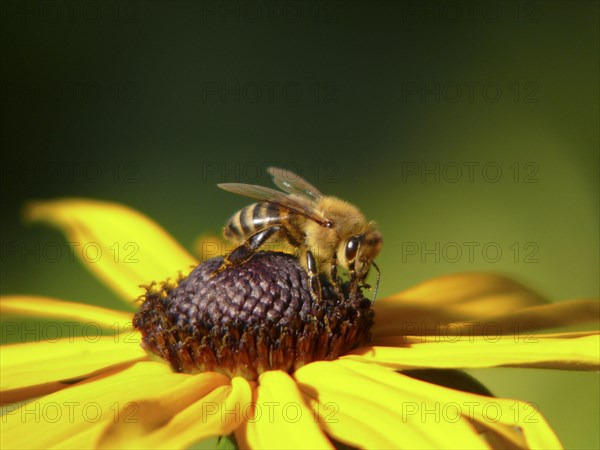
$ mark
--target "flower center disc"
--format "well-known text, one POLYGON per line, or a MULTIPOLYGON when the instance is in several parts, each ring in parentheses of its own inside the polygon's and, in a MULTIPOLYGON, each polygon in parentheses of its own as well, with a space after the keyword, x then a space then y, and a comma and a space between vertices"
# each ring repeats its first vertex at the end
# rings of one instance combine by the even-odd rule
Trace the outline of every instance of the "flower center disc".
POLYGON ((322 299, 318 302, 310 295, 308 275, 293 256, 284 253, 260 252, 243 264, 212 275, 222 262, 222 257, 211 259, 199 265, 176 286, 167 288, 166 282, 160 291, 148 289, 144 302, 134 317, 133 324, 142 333, 143 348, 168 361, 175 371, 191 373, 214 371, 253 380, 262 372, 270 370, 283 370, 291 373, 302 366, 316 360, 331 360, 368 341, 374 315, 370 302, 359 292, 353 297, 346 293, 339 298, 329 282, 322 276, 322 299))

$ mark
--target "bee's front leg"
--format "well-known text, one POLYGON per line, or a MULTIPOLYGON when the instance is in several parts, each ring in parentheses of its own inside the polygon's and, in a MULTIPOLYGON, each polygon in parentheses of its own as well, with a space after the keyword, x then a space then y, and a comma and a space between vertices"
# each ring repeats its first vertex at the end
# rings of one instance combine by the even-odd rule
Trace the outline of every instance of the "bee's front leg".
POLYGON ((276 225, 266 228, 250 236, 245 242, 234 249, 223 257, 223 261, 219 267, 213 272, 213 276, 231 267, 240 265, 249 260, 266 241, 276 233, 280 231, 282 227, 279 225, 276 225))
POLYGON ((359 281, 360 281, 355 268, 355 260, 353 259, 348 262, 349 285, 349 292, 351 297, 353 297, 357 294, 359 287, 359 281))
POLYGON ((337 270, 338 263, 337 256, 334 256, 330 264, 329 276, 331 283, 338 298, 343 298, 343 294, 342 292, 341 285, 337 270))
POLYGON ((306 250, 306 256, 307 270, 309 278, 309 286, 311 293, 312 297, 320 304, 322 296, 322 291, 318 273, 317 269, 317 265, 312 251, 306 250))

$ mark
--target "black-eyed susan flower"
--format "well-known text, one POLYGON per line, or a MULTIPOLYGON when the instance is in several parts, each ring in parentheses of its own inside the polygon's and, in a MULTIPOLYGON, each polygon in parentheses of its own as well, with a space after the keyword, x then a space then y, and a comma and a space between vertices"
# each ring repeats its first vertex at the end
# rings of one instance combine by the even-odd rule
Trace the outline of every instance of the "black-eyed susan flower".
POLYGON ((554 327, 596 318, 598 303, 588 299, 550 304, 533 292, 507 278, 483 274, 463 274, 437 278, 370 305, 361 297, 335 300, 342 308, 322 311, 332 305, 312 305, 304 294, 302 273, 291 257, 272 253, 261 254, 232 281, 205 278, 211 261, 197 267, 190 276, 176 274, 198 263, 160 227, 136 211, 117 204, 73 199, 33 204, 28 208, 29 219, 46 221, 60 227, 74 243, 94 243, 107 250, 114 243, 136 242, 136 264, 125 264, 121 259, 103 258, 85 266, 128 302, 140 295, 138 285, 147 283, 143 302, 137 314, 49 298, 7 295, 0 300, 1 313, 94 323, 119 332, 92 340, 83 337, 8 345, 1 348, 1 391, 5 412, 1 422, 2 448, 186 448, 209 437, 233 435, 240 448, 329 448, 341 444, 369 448, 558 448, 561 444, 541 414, 526 403, 453 388, 431 382, 416 369, 486 368, 499 366, 597 370, 599 365, 598 332, 588 332, 536 335, 533 340, 515 339, 514 329, 554 327), (272 289, 287 293, 286 301, 273 304, 272 289), (488 339, 491 326, 495 337, 488 339))

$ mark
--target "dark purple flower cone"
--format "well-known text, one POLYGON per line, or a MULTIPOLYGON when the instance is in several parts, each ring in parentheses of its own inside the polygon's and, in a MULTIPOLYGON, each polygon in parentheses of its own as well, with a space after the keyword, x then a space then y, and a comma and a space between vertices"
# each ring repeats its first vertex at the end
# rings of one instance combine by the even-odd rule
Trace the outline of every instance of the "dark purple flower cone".
POLYGON ((134 325, 142 334, 144 348, 168 361, 175 371, 191 373, 214 371, 231 376, 242 376, 250 380, 256 379, 260 373, 270 370, 283 370, 291 373, 302 366, 316 360, 331 360, 368 341, 374 315, 370 302, 359 292, 353 298, 346 293, 340 299, 326 280, 322 277, 322 298, 318 303, 310 294, 307 274, 294 257, 284 253, 260 252, 244 264, 211 276, 220 265, 222 258, 213 258, 199 265, 175 287, 164 287, 162 291, 148 292, 133 321, 134 325))

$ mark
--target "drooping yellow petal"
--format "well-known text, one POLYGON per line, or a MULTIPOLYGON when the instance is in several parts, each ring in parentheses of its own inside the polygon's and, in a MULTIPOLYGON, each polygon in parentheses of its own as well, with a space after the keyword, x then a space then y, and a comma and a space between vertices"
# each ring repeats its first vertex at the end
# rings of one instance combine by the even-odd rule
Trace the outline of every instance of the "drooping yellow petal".
MULTIPOLYGON (((46 448, 61 442, 80 432, 86 434, 88 429, 101 424, 105 426, 116 420, 137 421, 139 412, 137 402, 153 393, 170 389, 188 379, 191 375, 175 374, 166 364, 151 362, 141 362, 110 376, 99 376, 26 404, 5 415, 0 423, 1 448, 46 448)), ((83 448, 96 447, 99 434, 89 431, 87 442, 79 442, 83 448)))
MULTIPOLYGON (((47 297, 18 295, 0 296, 0 312, 2 316, 13 315, 39 317, 76 321, 85 326, 95 326, 102 328, 114 329, 116 333, 131 330, 132 313, 79 303, 65 301, 47 297)), ((8 330, 5 325, 4 330, 8 330)))
POLYGON ((397 369, 418 368, 481 368, 505 366, 532 367, 578 370, 598 370, 600 363, 600 335, 596 332, 579 332, 575 336, 568 334, 538 335, 532 334, 509 336, 410 336, 386 339, 388 346, 375 346, 358 348, 342 359, 376 363, 397 369))
MULTIPOLYGON (((316 362, 303 367, 295 372, 295 377, 299 382, 304 393, 319 404, 318 412, 323 428, 336 439, 350 445, 366 448, 405 448, 409 449, 454 448, 487 448, 486 442, 475 432, 468 419, 459 414, 455 410, 442 412, 442 405, 425 390, 430 384, 421 382, 416 389, 410 378, 382 368, 378 372, 383 378, 388 377, 388 383, 383 380, 379 381, 358 371, 359 365, 345 366, 335 362, 316 362)), ((368 371, 369 365, 363 365, 368 371)))
POLYGON ((146 438, 146 449, 151 443, 155 443, 162 448, 186 448, 194 443, 213 436, 223 436, 231 434, 236 429, 247 419, 251 404, 253 384, 240 377, 236 377, 231 380, 231 388, 224 389, 220 392, 215 391, 183 411, 164 427, 146 438))
MULTIPOLYGON (((220 386, 227 386, 228 390, 230 381, 225 375, 212 372, 207 372, 190 377, 184 382, 170 389, 147 394, 147 398, 136 401, 138 421, 124 420, 125 415, 121 413, 121 419, 112 423, 103 433, 99 442, 100 447, 119 448, 135 448, 162 447, 165 442, 179 438, 169 433, 161 435, 162 441, 149 436, 158 434, 168 426, 171 420, 179 413, 220 386)), ((198 430, 202 429, 201 421, 194 424, 198 430)))
POLYGON ((1 388, 3 392, 46 383, 88 376, 94 373, 116 365, 147 358, 146 354, 139 344, 139 334, 134 332, 112 336, 102 336, 70 338, 66 338, 53 342, 35 342, 2 346, 0 351, 1 383, 1 388))
POLYGON ((198 400, 182 411, 178 413, 162 426, 153 430, 147 428, 144 434, 137 433, 122 434, 122 440, 104 440, 100 442, 101 446, 120 448, 137 448, 144 449, 148 448, 183 449, 187 448, 193 444, 213 436, 221 436, 230 434, 245 421, 250 410, 252 390, 250 383, 242 378, 236 377, 231 380, 231 386, 225 385, 218 387, 198 400))
MULTIPOLYGON (((511 439, 515 445, 520 445, 524 437, 528 448, 545 449, 563 448, 556 435, 541 414, 533 405, 515 400, 484 396, 447 388, 411 378, 400 381, 396 375, 404 376, 382 366, 339 360, 333 362, 367 377, 376 383, 380 383, 396 389, 407 389, 423 398, 427 398, 434 402, 434 406, 439 408, 440 413, 445 420, 454 421, 453 413, 458 413, 472 422, 477 422, 479 426, 500 433, 507 439, 511 439), (512 427, 520 427, 520 432, 513 431, 509 432, 512 427), (499 425, 505 426, 501 432, 499 425), (496 426, 488 426, 489 422, 496 426)), ((427 415, 429 410, 420 405, 418 413, 427 415)))
MULTIPOLYGON (((96 444, 99 440, 101 435, 108 426, 107 421, 104 420, 96 423, 91 423, 85 426, 82 426, 77 429, 73 430, 72 434, 67 438, 58 442, 55 442, 48 446, 49 449, 66 449, 70 450, 81 449, 93 449, 98 448, 96 444)), ((134 410, 133 408, 127 412, 128 417, 133 415, 134 410)))
POLYGON ((518 449, 527 449, 528 447, 521 430, 513 426, 488 420, 485 421, 485 427, 480 422, 471 419, 472 424, 479 433, 481 433, 493 449, 503 450, 518 449))
POLYGON ((463 273, 434 278, 387 298, 377 300, 374 306, 376 318, 372 333, 376 336, 383 336, 414 333, 414 328, 433 324, 482 319, 493 315, 506 314, 527 307, 543 304, 548 302, 536 293, 515 281, 499 275, 482 273, 463 273))
POLYGON ((513 400, 488 397, 454 390, 404 376, 384 367, 345 360, 329 362, 319 362, 307 365, 296 372, 296 376, 307 394, 321 402, 330 401, 338 407, 339 420, 335 421, 332 416, 324 426, 337 439, 359 446, 370 446, 370 440, 359 441, 361 435, 351 421, 346 427, 343 421, 346 415, 351 415, 359 421, 371 416, 377 423, 379 432, 394 440, 397 448, 488 448, 488 442, 470 424, 475 423, 478 429, 497 433, 517 447, 523 447, 523 441, 530 448, 561 448, 560 442, 541 414, 530 405, 513 400))
POLYGON ((496 334, 513 335, 518 332, 524 335, 528 333, 533 334, 542 329, 554 328, 587 322, 598 321, 600 317, 600 301, 591 299, 566 301, 526 308, 506 314, 490 317, 480 321, 456 323, 451 324, 446 327, 448 332, 456 335, 477 334, 486 334, 492 331, 496 334))
POLYGON ((262 374, 259 378, 259 385, 255 391, 255 404, 246 421, 235 431, 236 439, 241 448, 290 449, 333 449, 332 445, 321 430, 313 414, 306 404, 295 382, 287 373, 280 371, 270 371, 262 374))
POLYGON ((306 400, 314 414, 318 419, 322 429, 339 441, 354 446, 359 446, 363 448, 386 449, 400 448, 401 440, 397 438, 397 433, 382 433, 381 425, 389 417, 389 412, 378 405, 365 402, 362 407, 362 416, 358 416, 357 411, 359 407, 360 399, 345 395, 341 395, 343 403, 339 402, 339 393, 332 393, 328 395, 321 389, 317 391, 310 388, 305 388, 305 394, 306 400))
POLYGON ((176 275, 179 270, 188 271, 191 266, 196 264, 194 258, 185 250, 162 228, 146 216, 135 210, 120 204, 93 200, 68 198, 51 201, 32 202, 26 209, 25 215, 28 220, 47 222, 60 228, 66 235, 75 255, 83 261, 85 266, 124 299, 132 301, 144 292, 137 285, 163 280, 176 275))
POLYGON ((600 301, 591 299, 583 299, 581 300, 565 301, 535 306, 518 310, 505 314, 467 321, 459 322, 440 320, 436 322, 419 321, 406 318, 394 324, 387 322, 385 318, 380 320, 377 315, 374 330, 376 330, 374 342, 385 341, 389 336, 416 335, 483 335, 492 333, 495 335, 534 334, 543 329, 554 328, 588 322, 598 321, 600 314, 600 301), (384 323, 380 328, 377 323, 384 323))
POLYGON ((49 382, 47 383, 41 384, 0 392, 0 405, 4 406, 5 405, 17 403, 52 393, 69 387, 70 383, 58 382, 49 382))

